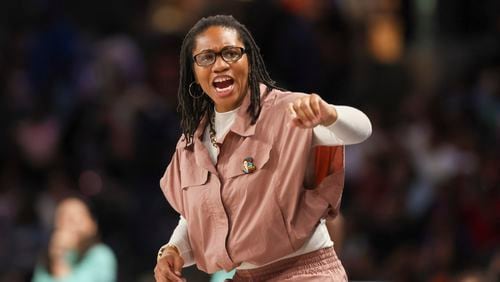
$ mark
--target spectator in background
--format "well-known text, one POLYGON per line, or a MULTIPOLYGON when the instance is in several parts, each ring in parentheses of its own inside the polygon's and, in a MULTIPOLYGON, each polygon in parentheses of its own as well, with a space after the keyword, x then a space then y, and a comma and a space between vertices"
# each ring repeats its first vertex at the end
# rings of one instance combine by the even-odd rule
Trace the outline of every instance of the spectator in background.
POLYGON ((95 215, 93 215, 89 206, 85 201, 79 198, 72 197, 64 200, 58 205, 55 215, 54 222, 54 229, 46 252, 36 266, 32 282, 49 282, 58 281, 71 282, 78 281, 111 282, 116 281, 117 263, 114 253, 108 246, 100 242, 99 238, 98 227, 95 215))

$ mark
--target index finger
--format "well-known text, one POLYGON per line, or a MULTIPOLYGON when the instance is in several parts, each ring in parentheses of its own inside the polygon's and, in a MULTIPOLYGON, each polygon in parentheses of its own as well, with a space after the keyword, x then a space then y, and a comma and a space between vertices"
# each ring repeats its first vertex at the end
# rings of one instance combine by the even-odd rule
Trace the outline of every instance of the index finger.
POLYGON ((310 100, 311 100, 310 104, 315 116, 320 116, 321 112, 320 104, 321 100, 321 97, 318 95, 314 93, 312 93, 311 96, 310 100))
POLYGON ((155 277, 164 279, 166 280, 157 280, 160 281, 178 281, 182 281, 182 280, 178 274, 177 276, 174 272, 174 267, 173 263, 169 261, 165 258, 163 258, 158 261, 157 266, 155 269, 155 277))
POLYGON ((154 273, 155 281, 158 282, 168 282, 167 277, 166 277, 160 273, 159 268, 158 270, 158 266, 157 265, 154 269, 154 273))
POLYGON ((294 108, 294 104, 290 102, 288 106, 289 112, 292 119, 295 119, 297 116, 297 114, 294 108))

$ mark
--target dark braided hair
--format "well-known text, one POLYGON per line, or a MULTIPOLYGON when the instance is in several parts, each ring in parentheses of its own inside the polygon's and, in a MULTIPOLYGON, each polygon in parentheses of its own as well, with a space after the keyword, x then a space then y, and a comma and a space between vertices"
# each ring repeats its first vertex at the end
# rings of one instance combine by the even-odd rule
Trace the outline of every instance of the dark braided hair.
POLYGON ((248 81, 251 98, 251 102, 247 110, 253 125, 257 120, 261 110, 260 97, 260 89, 259 84, 262 83, 267 86, 265 94, 272 89, 278 88, 270 77, 267 71, 259 49, 247 28, 231 16, 225 15, 214 16, 203 18, 196 23, 187 34, 183 41, 180 54, 180 77, 178 95, 179 102, 178 109, 181 114, 181 126, 187 145, 191 142, 195 131, 204 115, 211 117, 214 115, 214 106, 213 102, 208 95, 203 95, 199 98, 194 98, 190 95, 189 90, 190 84, 195 81, 193 66, 194 63, 192 53, 196 36, 208 29, 209 27, 218 26, 236 30, 244 46, 248 58, 250 71, 249 70, 248 81))

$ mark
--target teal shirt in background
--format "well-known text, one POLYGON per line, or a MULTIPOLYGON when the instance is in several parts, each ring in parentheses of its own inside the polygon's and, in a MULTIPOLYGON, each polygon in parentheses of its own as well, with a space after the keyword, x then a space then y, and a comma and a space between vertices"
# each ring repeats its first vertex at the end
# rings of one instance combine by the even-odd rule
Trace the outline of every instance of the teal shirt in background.
POLYGON ((235 274, 236 270, 233 270, 229 272, 225 272, 224 270, 221 270, 217 272, 213 274, 212 274, 210 282, 223 282, 226 280, 224 279, 229 279, 233 278, 234 274, 235 274))
POLYGON ((88 250, 83 258, 78 263, 76 260, 76 253, 69 253, 67 259, 72 269, 70 274, 61 278, 54 278, 43 266, 37 265, 34 272, 32 282, 112 282, 116 282, 117 270, 117 260, 112 250, 106 245, 101 243, 95 245, 88 250))

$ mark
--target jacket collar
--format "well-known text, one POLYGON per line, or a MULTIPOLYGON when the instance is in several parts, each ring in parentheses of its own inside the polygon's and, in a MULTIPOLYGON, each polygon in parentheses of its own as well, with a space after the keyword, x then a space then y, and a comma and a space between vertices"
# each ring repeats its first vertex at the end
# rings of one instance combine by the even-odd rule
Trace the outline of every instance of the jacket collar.
POLYGON ((251 125, 251 119, 247 111, 247 110, 251 103, 251 96, 249 92, 248 92, 238 110, 236 113, 236 117, 233 124, 229 130, 241 136, 245 137, 254 135, 255 131, 255 124, 251 125))
MULTIPOLYGON (((251 124, 251 119, 247 111, 247 110, 251 103, 251 97, 250 93, 247 93, 240 107, 237 112, 237 116, 236 117, 234 123, 229 130, 241 136, 246 137, 255 135, 255 130, 256 126, 259 121, 258 118, 255 124, 251 124)), ((260 95, 261 113, 264 108, 268 92, 266 93, 267 86, 261 83, 259 86, 260 90, 260 95)))

